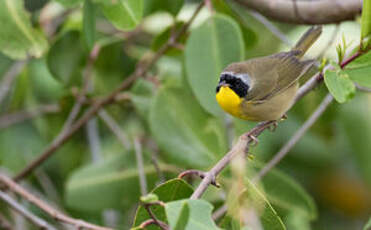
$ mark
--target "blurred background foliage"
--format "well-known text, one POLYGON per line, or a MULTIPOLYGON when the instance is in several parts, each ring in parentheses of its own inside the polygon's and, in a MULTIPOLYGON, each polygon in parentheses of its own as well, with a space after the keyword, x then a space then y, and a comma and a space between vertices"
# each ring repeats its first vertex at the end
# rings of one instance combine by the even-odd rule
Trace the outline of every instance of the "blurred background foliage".
MULTIPOLYGON (((207 170, 226 153, 234 139, 256 124, 239 120, 224 115, 215 100, 215 89, 220 71, 230 63, 289 49, 289 45, 284 43, 251 12, 230 1, 212 0, 212 10, 204 7, 189 30, 153 67, 146 75, 136 81, 128 91, 122 92, 115 103, 105 107, 106 112, 116 121, 126 141, 124 146, 100 115, 81 129, 44 164, 36 170, 26 183, 27 187, 74 217, 120 229, 129 229, 147 219, 142 209, 134 219, 141 194, 134 141, 138 139, 143 152, 145 174, 149 191, 160 183, 172 178, 185 169, 207 170)), ((92 0, 0 0, 0 81, 15 62, 26 60, 25 66, 17 76, 7 96, 1 103, 0 154, 1 169, 13 174, 19 172, 47 146, 60 131, 83 85, 84 74, 88 72, 91 76, 87 93, 87 101, 83 106, 81 114, 98 98, 108 94, 134 71, 139 60, 145 53, 157 51, 169 38, 174 30, 181 27, 194 11, 200 1, 174 0, 124 0, 114 1, 92 0), (31 110, 41 105, 57 105, 57 111, 10 125, 4 119, 5 115, 31 110), (96 59, 91 60, 92 53, 98 47, 96 59)), ((371 94, 357 92, 351 100, 343 104, 333 103, 284 160, 263 179, 259 188, 262 202, 270 202, 272 210, 266 206, 267 221, 262 217, 263 226, 267 229, 284 229, 277 226, 282 223, 289 229, 345 230, 362 228, 371 214, 371 103, 371 94)), ((326 94, 327 89, 323 83, 288 111, 288 119, 281 123, 274 132, 265 132, 259 138, 259 145, 250 150, 254 158, 247 161, 248 179, 270 159, 311 114, 326 94)), ((361 31, 360 19, 333 25, 326 25, 322 35, 308 53, 308 57, 314 58, 321 54, 326 58, 337 62, 336 45, 341 44, 343 36, 353 49, 358 45, 361 31)), ((221 189, 210 187, 204 198, 216 208, 223 204, 234 180, 233 173, 227 171, 220 176, 221 189)), ((175 181, 164 185, 163 190, 176 185, 183 191, 172 196, 160 189, 153 191, 165 202, 189 197, 193 190, 183 182, 175 181)), ((292 45, 308 27, 272 22, 292 45)), ((189 207, 191 217, 195 216, 193 207, 203 207, 209 211, 209 204, 188 202, 180 205, 189 207)), ((226 229, 238 229, 225 218, 216 223, 226 229)), ((0 212, 14 221, 8 207, 0 201, 0 212)), ((174 203, 161 210, 163 215, 178 207, 179 203, 174 203)), ((48 220, 54 222, 34 207, 29 208, 48 220)), ((371 88, 370 80, 362 78, 360 82, 371 88)), ((30 224, 24 223, 27 229, 37 229, 30 224)), ((254 188, 247 191, 253 194, 254 188)), ((170 224, 173 220, 167 215, 170 224)))

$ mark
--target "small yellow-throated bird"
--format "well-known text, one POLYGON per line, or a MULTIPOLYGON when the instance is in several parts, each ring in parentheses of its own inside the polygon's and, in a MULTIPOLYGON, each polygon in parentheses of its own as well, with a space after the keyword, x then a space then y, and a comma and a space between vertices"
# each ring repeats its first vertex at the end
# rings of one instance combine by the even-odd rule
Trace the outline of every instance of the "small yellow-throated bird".
POLYGON ((282 52, 268 56, 256 58, 241 62, 231 64, 223 70, 220 76, 220 80, 216 89, 216 99, 220 106, 227 112, 237 117, 245 120, 258 121, 276 120, 280 119, 293 104, 299 86, 298 79, 312 67, 314 60, 309 60, 301 61, 300 59, 321 34, 322 30, 322 26, 314 26, 309 29, 301 38, 292 50, 287 52, 282 52))

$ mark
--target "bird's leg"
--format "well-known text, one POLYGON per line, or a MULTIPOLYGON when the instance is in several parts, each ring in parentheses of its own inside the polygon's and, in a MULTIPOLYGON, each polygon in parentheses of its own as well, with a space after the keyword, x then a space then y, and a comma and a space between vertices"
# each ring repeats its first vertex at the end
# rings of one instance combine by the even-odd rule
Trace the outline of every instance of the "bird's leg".
MULTIPOLYGON (((192 170, 188 170, 184 171, 178 175, 179 180, 180 179, 182 179, 186 176, 193 175, 200 177, 202 179, 206 177, 207 175, 207 173, 203 172, 203 171, 191 169, 192 170)), ((216 177, 212 178, 211 182, 212 186, 213 184, 214 186, 219 188, 221 186, 216 182, 216 178, 214 178, 216 177)))
POLYGON ((252 134, 249 134, 247 135, 250 140, 252 140, 252 142, 251 146, 256 146, 259 142, 258 138, 256 137, 252 134))

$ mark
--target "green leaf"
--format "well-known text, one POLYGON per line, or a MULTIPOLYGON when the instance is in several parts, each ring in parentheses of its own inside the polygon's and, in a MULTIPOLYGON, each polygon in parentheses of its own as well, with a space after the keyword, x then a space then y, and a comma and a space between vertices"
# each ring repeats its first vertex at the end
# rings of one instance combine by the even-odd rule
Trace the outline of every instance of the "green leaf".
POLYGON ((236 207, 240 208, 242 203, 243 208, 249 209, 254 208, 257 214, 260 218, 261 224, 263 225, 263 229, 276 230, 286 230, 285 226, 279 216, 263 193, 253 184, 249 181, 247 181, 246 188, 244 192, 238 197, 231 197, 229 209, 229 213, 235 213, 235 209, 236 207))
MULTIPOLYGON (((127 208, 134 204, 139 200, 140 190, 138 175, 138 169, 136 169, 133 157, 134 153, 125 153, 114 156, 102 162, 85 167, 73 173, 67 182, 66 189, 66 202, 69 207, 78 210, 98 212, 108 208, 127 208)), ((151 165, 143 167, 150 187, 153 186, 156 176, 156 169, 151 165)), ((164 165, 160 165, 162 171, 169 172, 174 171, 174 168, 164 165)))
POLYGON ((84 39, 89 49, 92 49, 94 45, 95 39, 95 7, 94 3, 90 0, 85 0, 83 10, 83 31, 84 39))
POLYGON ((215 115, 221 114, 222 112, 215 99, 215 89, 221 72, 229 63, 240 61, 244 58, 244 44, 241 31, 237 23, 230 17, 219 14, 215 14, 207 20, 199 27, 193 30, 186 44, 185 57, 185 64, 188 81, 197 99, 204 108, 209 112, 215 115))
POLYGON ((329 70, 328 69, 325 73, 325 78, 324 76, 326 86, 332 95, 333 95, 337 102, 342 103, 343 103, 349 100, 354 96, 356 88, 352 81, 350 79, 348 75, 348 74, 343 71, 339 71, 337 72, 329 70))
POLYGON ((310 223, 310 222, 305 215, 301 215, 304 213, 292 211, 287 215, 285 219, 285 223, 288 229, 291 230, 299 229, 302 230, 311 230, 310 223))
POLYGON ((62 4, 63 6, 68 7, 73 7, 79 4, 80 3, 81 3, 85 0, 55 0, 58 2, 62 4))
POLYGON ((371 0, 363 0, 362 16, 361 21, 361 39, 365 38, 370 35, 371 35, 371 0))
POLYGON ((30 20, 23 6, 23 0, 0 0, 0 19, 2 27, 0 31, 0 51, 14 59, 24 59, 28 57, 28 56, 41 57, 48 47, 47 41, 44 35, 40 31, 33 28, 30 20))
POLYGON ((137 112, 147 121, 149 120, 149 115, 150 109, 155 93, 155 88, 154 84, 146 80, 141 79, 137 79, 131 88, 130 93, 130 97, 137 112))
POLYGON ((155 12, 162 11, 168 12, 173 15, 175 16, 180 10, 183 5, 184 1, 185 0, 145 0, 144 3, 144 16, 147 16, 155 12))
POLYGON ((339 115, 338 121, 336 122, 339 126, 343 128, 344 132, 347 141, 350 146, 350 155, 354 160, 357 166, 357 169, 363 177, 366 182, 371 186, 371 167, 369 167, 371 164, 370 150, 371 130, 371 122, 370 117, 371 111, 370 102, 367 95, 358 94, 352 101, 352 103, 348 103, 342 106, 339 115))
MULTIPOLYGON (((168 202, 178 200, 184 199, 190 197, 193 192, 193 188, 184 181, 180 179, 172 179, 156 187, 151 193, 158 195, 158 199, 164 202, 168 202)), ((133 227, 139 225, 143 222, 149 219, 150 217, 145 209, 141 205, 137 210, 134 222, 133 227)), ((158 219, 162 221, 166 221, 166 216, 164 208, 156 205, 151 207, 151 209, 158 219)), ((152 226, 147 227, 149 230, 154 229, 159 229, 158 227, 152 226)))
POLYGON ((344 71, 347 75, 348 74, 350 79, 362 86, 369 87, 371 87, 371 74, 370 76, 371 68, 371 53, 370 51, 365 54, 362 55, 347 65, 344 71))
POLYGON ((370 76, 371 70, 371 65, 370 67, 347 70, 344 70, 344 72, 348 75, 351 80, 357 83, 362 86, 367 87, 371 87, 371 74, 370 76))
MULTIPOLYGON (((317 211, 316 206, 313 199, 309 195, 294 179, 276 169, 271 169, 262 179, 262 183, 267 197, 271 204, 284 210, 287 212, 292 212, 299 213, 304 217, 309 220, 314 220, 317 216, 317 211)), ((255 163, 252 165, 259 171, 264 165, 255 163)))
POLYGON ((347 65, 345 69, 349 70, 352 69, 362 68, 369 67, 371 66, 371 51, 366 52, 368 53, 363 54, 359 57, 358 57, 347 65))
POLYGON ((269 201, 259 189, 253 184, 249 182, 248 183, 247 189, 244 194, 245 195, 250 199, 252 200, 252 204, 255 204, 255 206, 260 213, 260 219, 264 229, 275 230, 285 230, 286 228, 281 219, 270 203, 269 201))
POLYGON ((371 216, 368 221, 364 227, 363 230, 370 230, 371 228, 371 216))
POLYGON ((81 44, 80 36, 78 31, 69 31, 61 36, 52 46, 48 54, 47 59, 47 64, 50 71, 56 79, 62 82, 66 85, 68 85, 79 79, 80 74, 80 68, 85 61, 86 57, 84 50, 81 44))
POLYGON ((99 55, 97 59, 94 64, 94 69, 96 74, 95 83, 95 91, 100 94, 106 94, 111 92, 113 88, 114 88, 123 81, 123 79, 129 75, 133 72, 135 68, 136 60, 132 57, 127 54, 124 48, 124 41, 110 40, 103 43, 100 49, 99 55))
POLYGON ((100 5, 104 15, 111 21, 113 25, 119 29, 124 30, 130 30, 136 27, 139 23, 142 17, 143 5, 143 0, 118 0, 116 1, 98 1, 103 4, 100 5))
POLYGON ((205 112, 197 102, 192 94, 187 89, 186 83, 182 88, 163 87, 159 91, 154 100, 150 113, 150 125, 151 131, 161 149, 165 151, 170 160, 178 163, 183 166, 189 166, 195 168, 205 167, 211 165, 218 157, 218 155, 226 152, 226 139, 224 135, 224 129, 218 120, 212 117, 205 112))
POLYGON ((140 197, 140 201, 144 203, 149 203, 159 201, 159 199, 157 195, 152 193, 150 193, 144 196, 140 197))
MULTIPOLYGON (((182 207, 179 215, 174 225, 173 229, 176 230, 185 230, 186 228, 187 223, 189 219, 189 207, 187 203, 184 203, 182 207)), ((170 220, 172 219, 168 218, 170 222, 170 220)), ((168 214, 167 216, 169 216, 168 214)), ((171 227, 171 224, 170 225, 171 227)))
MULTIPOLYGON (((174 30, 174 26, 172 25, 168 27, 153 39, 153 41, 151 45, 151 49, 155 51, 157 51, 167 42, 174 31, 178 31, 184 24, 183 22, 177 22, 174 30)), ((182 51, 176 48, 171 48, 165 53, 168 55, 178 55, 183 53, 182 51)), ((187 36, 184 34, 179 38, 177 42, 180 44, 184 44, 187 36)))
POLYGON ((166 203, 165 207, 166 213, 170 228, 176 230, 217 230, 219 229, 214 222, 211 217, 213 206, 209 203, 203 200, 187 200, 183 200, 166 203))

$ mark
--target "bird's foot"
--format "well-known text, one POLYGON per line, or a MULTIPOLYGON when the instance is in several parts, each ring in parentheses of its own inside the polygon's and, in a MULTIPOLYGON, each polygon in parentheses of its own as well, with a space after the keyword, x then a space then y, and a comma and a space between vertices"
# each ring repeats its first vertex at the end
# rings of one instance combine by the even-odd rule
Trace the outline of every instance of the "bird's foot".
POLYGON ((257 137, 251 134, 246 135, 248 136, 248 137, 252 142, 251 146, 257 146, 259 142, 259 141, 257 137))

